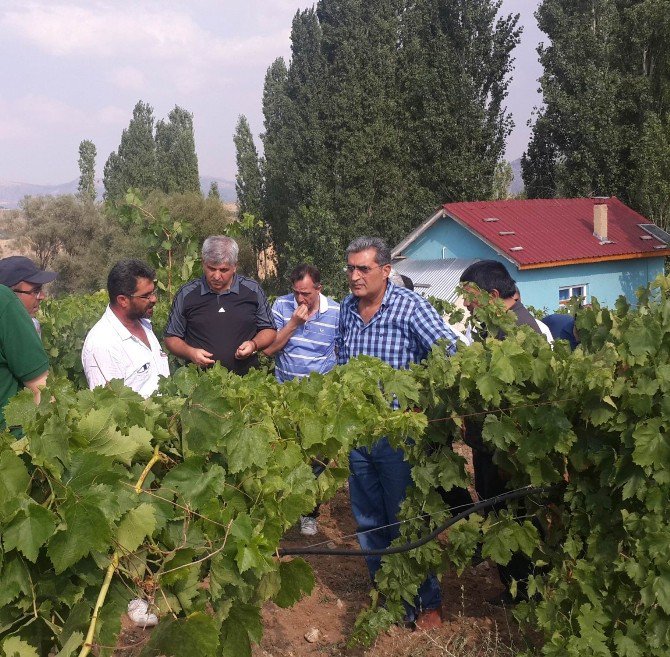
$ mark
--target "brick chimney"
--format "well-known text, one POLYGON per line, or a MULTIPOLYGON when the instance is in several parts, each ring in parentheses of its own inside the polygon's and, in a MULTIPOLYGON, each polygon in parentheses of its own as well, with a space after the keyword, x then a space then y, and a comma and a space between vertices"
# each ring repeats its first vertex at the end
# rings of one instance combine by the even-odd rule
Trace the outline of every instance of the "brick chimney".
POLYGON ((602 242, 608 241, 608 210, 607 201, 609 197, 594 197, 594 235, 602 242))

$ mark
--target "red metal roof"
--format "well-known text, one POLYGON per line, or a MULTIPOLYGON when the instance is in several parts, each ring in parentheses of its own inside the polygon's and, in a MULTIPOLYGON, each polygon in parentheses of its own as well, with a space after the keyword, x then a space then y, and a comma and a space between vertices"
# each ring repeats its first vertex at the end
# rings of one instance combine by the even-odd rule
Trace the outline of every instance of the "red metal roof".
POLYGON ((651 223, 615 197, 610 197, 604 201, 608 209, 608 239, 611 243, 603 243, 594 234, 594 198, 510 200, 448 203, 442 206, 447 215, 480 237, 497 251, 523 268, 570 264, 580 261, 590 262, 670 255, 670 248, 657 238, 641 239, 648 234, 638 225, 651 223), (484 221, 494 217, 499 221, 484 221))

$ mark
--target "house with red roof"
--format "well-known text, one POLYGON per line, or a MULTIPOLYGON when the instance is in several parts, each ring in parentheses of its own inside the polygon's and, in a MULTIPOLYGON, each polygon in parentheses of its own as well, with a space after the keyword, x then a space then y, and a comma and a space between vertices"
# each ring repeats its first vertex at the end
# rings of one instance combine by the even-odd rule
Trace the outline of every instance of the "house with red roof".
POLYGON ((482 259, 495 259, 504 263, 516 281, 525 304, 551 311, 574 296, 584 296, 587 303, 595 296, 601 304, 611 306, 621 294, 635 304, 635 291, 664 272, 665 257, 670 256, 670 236, 615 197, 603 198, 536 199, 449 203, 444 205, 393 249, 394 265, 397 271, 411 277, 420 293, 446 298, 444 281, 449 280, 447 287, 453 292, 458 270, 462 271, 471 262, 482 259))

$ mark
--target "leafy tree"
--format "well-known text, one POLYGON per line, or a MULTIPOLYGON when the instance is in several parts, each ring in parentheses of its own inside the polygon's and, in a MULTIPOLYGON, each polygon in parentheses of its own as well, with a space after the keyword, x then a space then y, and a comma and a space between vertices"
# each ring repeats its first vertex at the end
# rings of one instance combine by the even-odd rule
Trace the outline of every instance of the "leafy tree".
POLYGON ((210 185, 210 188, 208 194, 208 198, 221 199, 218 183, 216 181, 212 181, 210 185))
POLYGON ((510 198, 510 194, 509 190, 514 178, 512 166, 508 161, 502 161, 497 164, 494 172, 491 199, 494 200, 504 200, 510 198))
POLYGON ((402 48, 399 53, 406 142, 409 153, 409 172, 416 172, 416 183, 429 194, 427 198, 432 205, 450 201, 484 199, 490 196, 496 166, 503 156, 506 138, 514 125, 503 104, 507 93, 513 61, 511 53, 519 41, 518 15, 496 17, 502 3, 493 0, 454 2, 442 0, 425 0, 410 4, 402 20, 402 48))
POLYGON ((79 158, 78 163, 80 172, 80 176, 78 186, 78 194, 82 199, 88 198, 94 201, 96 199, 95 178, 95 168, 96 148, 93 142, 89 140, 83 140, 79 146, 79 158))
POLYGON ((523 173, 529 196, 615 194, 637 209, 663 221, 670 201, 662 180, 670 158, 670 147, 664 135, 670 112, 670 22, 667 3, 663 0, 596 0, 586 3, 575 0, 544 0, 536 12, 539 26, 549 36, 549 43, 537 48, 545 71, 540 79, 545 106, 535 123, 533 137, 524 158, 523 173))
POLYGON ((261 163, 265 186, 263 217, 269 226, 272 238, 276 246, 280 247, 287 243, 287 225, 289 208, 292 200, 284 169, 286 163, 293 160, 292 136, 288 128, 287 120, 290 110, 290 102, 287 95, 287 83, 288 71, 283 58, 277 58, 269 68, 265 77, 263 96, 264 132, 261 136, 264 148, 264 159, 261 163))
POLYGON ((167 193, 178 192, 200 192, 198 161, 195 146, 192 114, 181 108, 176 106, 168 115, 168 122, 161 120, 157 122, 155 135, 156 149, 157 182, 160 189, 167 193))
POLYGON ((247 216, 253 217, 250 222, 252 227, 248 234, 256 259, 267 246, 266 232, 262 218, 262 205, 263 183, 258 154, 249 125, 248 121, 244 115, 240 114, 233 139, 236 151, 237 172, 236 177, 236 189, 238 205, 238 218, 243 221, 247 216))
POLYGON ((635 186, 635 200, 643 214, 666 230, 670 229, 670 116, 662 121, 656 113, 651 112, 643 125, 641 137, 634 151, 634 155, 636 166, 637 178, 635 186))
POLYGON ((236 180, 236 189, 238 205, 238 213, 241 219, 246 213, 251 214, 260 219, 262 214, 261 208, 262 200, 262 178, 259 163, 259 158, 247 118, 240 114, 233 139, 235 145, 237 169, 236 180))
POLYGON ((406 163, 400 99, 397 87, 399 26, 402 4, 399 0, 323 0, 316 5, 322 32, 322 48, 328 65, 324 93, 328 101, 324 109, 324 123, 327 133, 328 158, 325 164, 332 173, 331 208, 336 209, 342 238, 345 242, 357 235, 373 233, 385 235, 391 242, 399 239, 417 218, 407 202, 406 163))
POLYGON ((412 3, 401 0, 320 0, 314 9, 297 12, 292 23, 292 57, 289 68, 279 59, 267 71, 264 96, 265 129, 264 142, 265 212, 279 256, 280 273, 285 271, 291 261, 314 258, 316 244, 329 245, 319 264, 336 275, 343 246, 356 235, 377 233, 392 243, 403 236, 435 206, 447 200, 490 197, 496 164, 501 160, 511 121, 503 106, 511 68, 511 52, 518 41, 517 17, 509 16, 496 20, 499 2, 428 0, 412 3))
POLYGON ((543 113, 539 113, 534 126, 530 143, 526 152, 522 155, 521 162, 522 177, 524 181, 525 191, 527 198, 552 198, 560 195, 556 179, 557 161, 557 151, 551 135, 551 120, 543 113))
POLYGON ((154 125, 153 108, 139 100, 133 111, 133 117, 130 122, 128 128, 123 131, 120 144, 117 152, 112 152, 105 165, 103 182, 105 187, 105 199, 114 201, 123 197, 130 187, 142 190, 151 190, 155 188, 157 180, 156 171, 156 146, 153 133, 154 125))
POLYGON ((68 195, 52 197, 48 196, 26 197, 21 203, 21 225, 19 246, 33 252, 40 268, 51 268, 60 273, 53 285, 55 293, 70 292, 92 292, 105 287, 107 274, 112 264, 122 257, 146 257, 146 252, 136 232, 124 230, 114 221, 105 216, 102 208, 91 199, 68 195))

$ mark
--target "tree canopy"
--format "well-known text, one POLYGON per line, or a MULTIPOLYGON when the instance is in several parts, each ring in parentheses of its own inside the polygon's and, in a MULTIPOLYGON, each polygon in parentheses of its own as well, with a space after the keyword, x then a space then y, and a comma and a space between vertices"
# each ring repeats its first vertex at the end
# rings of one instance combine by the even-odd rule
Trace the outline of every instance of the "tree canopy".
POLYGON ((279 258, 280 274, 299 260, 313 260, 328 276, 338 273, 343 247, 360 234, 379 234, 394 244, 439 204, 451 200, 477 200, 491 197, 496 167, 503 160, 505 139, 513 125, 504 105, 512 64, 512 52, 519 39, 518 16, 496 17, 501 3, 493 0, 465 0, 455 3, 444 0, 423 0, 411 3, 400 0, 319 0, 315 8, 297 12, 291 25, 292 54, 289 66, 280 58, 271 65, 266 75, 263 102, 265 120, 263 173, 264 177, 263 219, 269 224, 279 258))
POLYGON ((539 26, 550 40, 537 48, 544 71, 540 80, 545 103, 536 120, 531 141, 522 163, 526 191, 530 197, 615 195, 655 221, 667 225, 670 206, 670 45, 670 16, 667 0, 596 0, 586 3, 575 0, 543 0, 536 13, 539 26))

